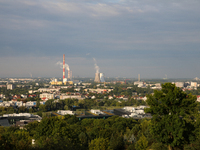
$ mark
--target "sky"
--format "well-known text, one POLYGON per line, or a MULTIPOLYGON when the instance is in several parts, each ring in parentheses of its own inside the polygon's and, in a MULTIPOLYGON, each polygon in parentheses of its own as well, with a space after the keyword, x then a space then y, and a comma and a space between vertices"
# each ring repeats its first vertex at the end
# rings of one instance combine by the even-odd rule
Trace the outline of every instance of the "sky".
POLYGON ((106 77, 116 77, 137 78, 138 74, 143 78, 165 78, 167 74, 167 78, 191 78, 200 77, 200 1, 198 0, 114 0, 17 0, 0 0, 0 78, 7 77, 47 77, 62 77, 62 70, 58 63, 62 62, 63 54, 65 54, 65 61, 75 77, 94 77, 97 65, 100 72, 104 73, 106 77))

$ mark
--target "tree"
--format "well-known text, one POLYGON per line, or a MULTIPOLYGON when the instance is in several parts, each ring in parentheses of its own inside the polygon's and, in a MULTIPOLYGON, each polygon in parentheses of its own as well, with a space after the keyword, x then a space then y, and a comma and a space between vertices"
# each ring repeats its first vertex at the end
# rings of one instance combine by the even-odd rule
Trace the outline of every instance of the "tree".
POLYGON ((137 141, 135 146, 136 148, 136 150, 146 150, 148 146, 148 142, 145 136, 142 134, 142 135, 138 141, 137 141))
POLYGON ((31 137, 30 137, 28 132, 24 130, 19 130, 15 132, 13 133, 15 134, 11 135, 12 143, 14 148, 12 149, 22 150, 26 150, 30 148, 31 146, 31 137))
POLYGON ((22 107, 19 107, 18 111, 19 109, 19 112, 23 113, 27 111, 27 108, 24 106, 20 106, 22 107))
POLYGON ((124 148, 124 144, 125 146, 124 141, 124 140, 122 136, 123 135, 118 134, 120 133, 115 133, 113 136, 113 133, 110 139, 110 148, 113 150, 123 150, 124 148))
POLYGON ((40 111, 45 112, 47 111, 47 109, 46 105, 40 105, 39 108, 40 111))
POLYGON ((31 108, 29 108, 29 113, 33 113, 35 111, 31 108))
POLYGON ((47 110, 54 110, 55 108, 55 104, 53 99, 51 99, 45 102, 45 103, 47 110))
POLYGON ((36 103, 36 107, 39 107, 40 105, 40 100, 37 100, 36 103))
POLYGON ((89 145, 89 150, 106 150, 111 149, 109 147, 109 143, 108 139, 101 138, 97 138, 93 140, 92 140, 90 144, 89 145))
POLYGON ((197 111, 197 106, 196 97, 191 95, 191 94, 188 95, 185 93, 179 88, 177 88, 174 84, 168 83, 166 83, 162 85, 162 90, 160 91, 155 90, 153 95, 148 95, 148 97, 147 102, 150 107, 145 110, 146 113, 151 113, 152 116, 150 128, 150 131, 153 136, 157 141, 169 146, 169 149, 173 149, 178 148, 183 149, 184 144, 188 143, 195 138, 194 129, 195 131, 195 124, 194 117, 197 111))

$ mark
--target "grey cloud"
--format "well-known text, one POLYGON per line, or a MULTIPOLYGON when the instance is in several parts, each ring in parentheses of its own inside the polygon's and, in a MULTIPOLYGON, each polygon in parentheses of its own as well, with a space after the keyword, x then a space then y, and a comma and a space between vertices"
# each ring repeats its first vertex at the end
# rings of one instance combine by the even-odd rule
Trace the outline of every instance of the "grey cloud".
MULTIPOLYGON (((149 74, 152 72, 159 72, 159 67, 156 58, 166 58, 166 60, 172 59, 171 62, 178 63, 174 57, 178 57, 178 60, 181 60, 180 56, 185 58, 186 54, 189 60, 200 56, 198 49, 200 41, 200 32, 199 25, 200 21, 199 14, 200 3, 196 0, 186 1, 188 0, 178 1, 172 0, 168 1, 150 0, 120 0, 116 1, 112 0, 107 1, 103 0, 98 1, 90 0, 68 0, 64 1, 48 0, 17 0, 13 1, 9 0, 0 0, 0 57, 17 56, 31 57, 33 56, 39 59, 44 56, 47 57, 57 57, 65 54, 72 58, 82 57, 84 61, 87 58, 86 53, 92 53, 94 57, 98 59, 98 64, 102 71, 101 62, 114 62, 107 66, 107 71, 112 68, 111 74, 116 70, 119 65, 127 65, 122 69, 127 69, 133 67, 127 62, 127 58, 133 64, 139 63, 141 68, 145 68, 146 65, 151 64, 153 69, 149 69, 149 74), (131 60, 132 57, 136 60, 131 60), (120 58, 120 64, 118 61, 120 58)), ((83 63, 78 64, 88 71, 94 72, 92 60, 91 65, 87 64, 83 67, 83 63)), ((187 66, 186 62, 180 62, 187 66)), ((73 58, 72 62, 78 60, 73 58)), ((72 68, 74 66, 79 67, 73 63, 72 68)), ((166 66, 163 61, 162 66, 166 66)), ((173 65, 168 63, 168 66, 173 65)), ((146 68, 152 68, 150 66, 146 68)), ((74 73, 78 74, 78 71, 74 73)))

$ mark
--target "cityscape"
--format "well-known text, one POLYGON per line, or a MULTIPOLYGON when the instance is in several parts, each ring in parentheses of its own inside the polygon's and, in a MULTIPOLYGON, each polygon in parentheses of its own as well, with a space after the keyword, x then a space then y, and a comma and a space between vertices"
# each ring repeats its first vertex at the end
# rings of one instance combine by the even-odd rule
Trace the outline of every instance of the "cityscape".
MULTIPOLYGON (((193 79, 142 79, 140 74, 138 74, 138 79, 116 78, 108 78, 104 77, 104 73, 99 73, 98 68, 96 71, 93 78, 73 78, 71 70, 67 69, 65 62, 65 56, 63 53, 63 69, 59 71, 63 74, 62 78, 0 78, 0 125, 5 128, 12 127, 19 128, 19 130, 27 130, 31 126, 35 124, 39 127, 42 122, 46 119, 55 118, 66 117, 70 119, 69 116, 75 117, 74 123, 90 119, 93 120, 111 120, 117 117, 128 119, 133 122, 129 125, 135 124, 134 126, 140 126, 144 123, 149 124, 152 117, 151 113, 148 113, 144 110, 150 108, 146 100, 150 97, 147 95, 153 95, 154 91, 160 91, 166 83, 170 83, 184 92, 193 94, 196 102, 200 102, 200 81, 197 77, 193 79)), ((134 127, 132 130, 126 131, 127 125, 124 125, 123 128, 118 128, 113 130, 119 130, 126 136, 122 137, 117 134, 115 136, 120 136, 119 143, 122 139, 123 143, 114 145, 118 148, 122 149, 126 146, 133 148, 138 146, 137 139, 138 133, 132 134, 134 127)), ((29 142, 28 146, 23 146, 27 149, 39 149, 39 142, 45 142, 38 139, 35 134, 30 140, 23 140, 23 142, 29 142)), ((92 146, 86 142, 84 147, 79 145, 70 145, 79 149, 87 149, 92 146)), ((82 133, 82 131, 78 131, 78 134, 82 133)), ((107 142, 105 145, 110 146, 107 142)), ((32 128, 32 130, 36 130, 36 128, 32 128)), ((58 147, 61 146, 59 143, 58 147)), ((149 143, 152 147, 153 145, 149 143)))
POLYGON ((142 150, 200 150, 200 53, 199 49, 200 45, 200 1, 195 0, 185 1, 172 0, 168 1, 142 0, 50 0, 14 0, 0 0, 0 133, 0 150, 7 150, 142 150))

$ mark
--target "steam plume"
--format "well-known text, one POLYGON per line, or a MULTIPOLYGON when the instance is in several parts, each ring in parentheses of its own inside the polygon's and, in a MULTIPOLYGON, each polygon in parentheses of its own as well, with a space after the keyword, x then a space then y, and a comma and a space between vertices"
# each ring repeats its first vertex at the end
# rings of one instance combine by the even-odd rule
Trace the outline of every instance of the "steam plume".
MULTIPOLYGON (((59 60, 56 64, 60 66, 61 69, 63 69, 62 66, 63 68, 63 63, 60 61, 59 60)), ((65 63, 65 66, 66 70, 70 71, 68 70, 70 70, 69 65, 65 63)))
POLYGON ((96 73, 99 73, 99 66, 97 66, 97 63, 95 58, 93 58, 94 62, 95 62, 94 66, 95 66, 96 73))

